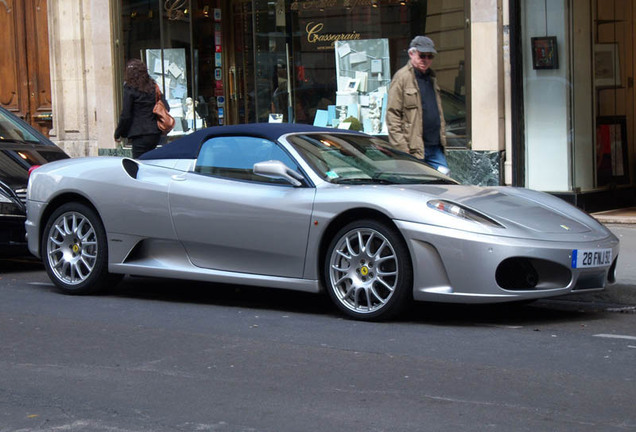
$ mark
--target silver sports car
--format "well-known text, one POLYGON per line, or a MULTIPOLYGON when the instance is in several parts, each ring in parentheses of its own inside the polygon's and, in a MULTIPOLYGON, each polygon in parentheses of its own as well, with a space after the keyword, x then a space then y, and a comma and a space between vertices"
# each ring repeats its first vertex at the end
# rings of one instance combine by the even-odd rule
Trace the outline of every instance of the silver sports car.
POLYGON ((587 214, 548 194, 512 187, 480 187, 461 185, 410 156, 396 151, 382 139, 354 132, 290 124, 258 124, 204 129, 143 155, 139 160, 115 157, 82 158, 55 162, 36 169, 30 177, 27 196, 27 233, 30 252, 41 258, 51 279, 61 291, 72 294, 92 293, 109 286, 125 274, 261 286, 319 293, 325 290, 339 309, 351 317, 370 321, 395 317, 411 300, 468 303, 519 301, 601 289, 614 281, 619 245, 617 238, 587 214))

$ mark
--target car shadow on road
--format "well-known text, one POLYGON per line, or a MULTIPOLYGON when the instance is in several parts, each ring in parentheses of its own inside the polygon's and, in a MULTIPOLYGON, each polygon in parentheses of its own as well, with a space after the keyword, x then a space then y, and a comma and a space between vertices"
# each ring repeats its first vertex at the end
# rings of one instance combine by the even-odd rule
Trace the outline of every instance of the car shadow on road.
MULTIPOLYGON (((240 286, 179 280, 138 277, 126 277, 120 284, 103 294, 125 298, 148 299, 159 301, 189 303, 279 311, 294 313, 333 316, 339 318, 343 317, 331 302, 327 295, 259 287, 240 286)), ((404 314, 391 321, 403 323, 447 325, 452 326, 470 326, 480 323, 499 325, 525 325, 602 319, 608 315, 607 305, 563 300, 567 297, 556 300, 540 300, 529 303, 504 303, 485 305, 472 305, 415 302, 404 314)))
POLYGON ((571 301, 564 297, 553 299, 545 299, 532 302, 520 302, 472 305, 461 304, 415 303, 409 312, 407 319, 414 321, 423 321, 440 325, 459 326, 463 325, 472 326, 476 323, 496 325, 519 326, 525 326, 564 322, 592 321, 606 318, 609 313, 608 305, 571 301))
POLYGON ((314 314, 328 314, 339 315, 326 296, 309 293, 279 289, 192 281, 171 279, 161 279, 127 276, 124 280, 103 294, 129 298, 149 299, 160 301, 201 304, 258 309, 314 314))

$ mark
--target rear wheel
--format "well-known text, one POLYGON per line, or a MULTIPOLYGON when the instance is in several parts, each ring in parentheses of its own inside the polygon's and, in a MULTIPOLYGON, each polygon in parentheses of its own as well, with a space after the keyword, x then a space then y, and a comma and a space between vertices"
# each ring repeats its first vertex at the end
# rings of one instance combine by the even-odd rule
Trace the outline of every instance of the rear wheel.
POLYGON ((329 246, 325 261, 325 277, 327 289, 330 296, 338 308, 351 317, 362 320, 383 320, 393 317, 405 307, 411 297, 412 283, 412 272, 410 256, 404 241, 395 229, 374 220, 363 220, 349 223, 337 233, 329 246))
POLYGON ((49 218, 43 233, 42 244, 43 251, 42 256, 44 265, 50 278, 61 291, 70 294, 87 294, 96 292, 117 281, 107 273, 107 244, 105 230, 99 216, 89 207, 80 203, 67 203, 55 210, 49 218))

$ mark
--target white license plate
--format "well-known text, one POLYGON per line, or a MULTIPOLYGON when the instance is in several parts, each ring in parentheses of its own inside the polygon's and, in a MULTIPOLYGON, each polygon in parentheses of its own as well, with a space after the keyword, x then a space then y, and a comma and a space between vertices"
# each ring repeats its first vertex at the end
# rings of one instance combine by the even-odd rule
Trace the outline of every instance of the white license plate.
POLYGON ((612 249, 593 249, 591 250, 573 250, 572 257, 572 268, 587 268, 607 266, 611 264, 612 258, 612 249))

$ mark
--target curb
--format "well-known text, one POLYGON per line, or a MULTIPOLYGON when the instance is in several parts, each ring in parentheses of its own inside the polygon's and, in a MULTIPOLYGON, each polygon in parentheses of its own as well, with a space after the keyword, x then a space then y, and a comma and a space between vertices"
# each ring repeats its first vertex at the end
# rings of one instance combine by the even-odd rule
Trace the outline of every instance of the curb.
POLYGON ((630 208, 616 209, 612 210, 604 211, 591 214, 595 219, 604 224, 636 225, 636 207, 632 207, 630 208))

